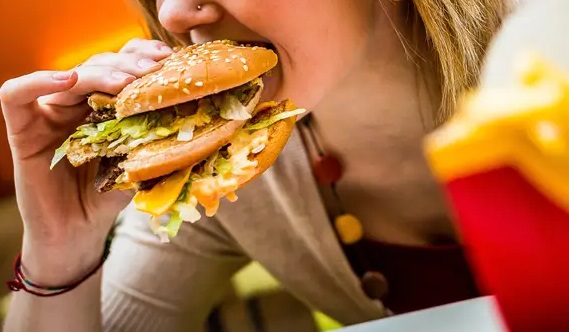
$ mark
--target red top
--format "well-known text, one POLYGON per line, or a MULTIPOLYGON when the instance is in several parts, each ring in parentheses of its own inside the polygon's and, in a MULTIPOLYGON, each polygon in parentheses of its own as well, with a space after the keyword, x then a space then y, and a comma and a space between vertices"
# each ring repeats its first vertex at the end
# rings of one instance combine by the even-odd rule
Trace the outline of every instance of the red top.
POLYGON ((375 241, 362 240, 362 248, 374 270, 383 274, 388 281, 388 292, 382 299, 385 306, 397 314, 423 309, 477 297, 481 295, 478 289, 461 247, 457 245, 449 245, 425 247, 421 247, 387 244, 375 241))

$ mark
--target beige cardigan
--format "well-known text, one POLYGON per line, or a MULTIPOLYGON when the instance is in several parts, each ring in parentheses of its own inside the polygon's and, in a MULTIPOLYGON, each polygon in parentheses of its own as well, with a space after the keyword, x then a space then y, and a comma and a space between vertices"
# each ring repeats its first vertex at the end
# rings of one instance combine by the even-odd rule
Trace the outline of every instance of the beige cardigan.
MULTIPOLYGON (((184 224, 178 236, 170 244, 162 244, 147 226, 148 217, 128 207, 113 243, 112 253, 104 269, 103 306, 105 331, 199 331, 210 310, 220 300, 232 275, 251 260, 258 261, 294 295, 313 309, 321 311, 344 324, 352 324, 382 317, 385 313, 381 304, 368 298, 360 288, 358 279, 349 266, 327 217, 298 132, 294 132, 279 161, 258 180, 238 192, 239 200, 235 203, 223 202, 215 218, 184 224)), ((314 330, 308 326, 298 332, 314 330)))

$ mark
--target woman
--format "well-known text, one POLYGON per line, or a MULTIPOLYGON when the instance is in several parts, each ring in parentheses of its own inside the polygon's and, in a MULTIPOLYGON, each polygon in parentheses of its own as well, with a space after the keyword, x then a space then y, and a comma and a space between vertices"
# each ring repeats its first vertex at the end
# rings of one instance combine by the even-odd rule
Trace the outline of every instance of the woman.
MULTIPOLYGON (((305 125, 300 125, 276 165, 260 179, 240 191, 240 201, 223 205, 215 218, 185 225, 171 244, 163 245, 147 228, 146 217, 128 208, 116 233, 111 254, 105 265, 105 276, 99 271, 70 292, 45 299, 23 292, 15 293, 7 323, 7 331, 158 331, 199 330, 230 277, 252 259, 260 262, 297 297, 343 323, 350 324, 480 295, 466 266, 442 196, 421 154, 421 138, 452 113, 457 96, 476 82, 484 50, 508 8, 505 0, 444 1, 440 0, 391 1, 385 0, 306 0, 278 1, 217 0, 204 2, 193 0, 140 0, 153 30, 170 45, 224 39, 273 42, 282 61, 267 84, 271 100, 288 97, 311 111, 310 125, 324 152, 338 156, 345 172, 336 185, 338 199, 329 199, 331 186, 317 186, 309 166, 315 159, 315 149, 305 125), (364 236, 357 246, 342 246, 329 222, 342 209, 361 220, 364 236)), ((69 72, 41 71, 6 82, 0 93, 14 159, 18 202, 25 225, 21 264, 28 279, 40 285, 62 287, 82 278, 100 263, 106 236, 118 214, 132 197, 125 193, 96 194, 93 188, 93 168, 75 169, 67 165, 48 170, 53 151, 86 115, 85 95, 96 90, 115 94, 138 76, 156 70, 159 60, 172 53, 170 46, 158 41, 132 40, 117 53, 98 54, 69 72)))

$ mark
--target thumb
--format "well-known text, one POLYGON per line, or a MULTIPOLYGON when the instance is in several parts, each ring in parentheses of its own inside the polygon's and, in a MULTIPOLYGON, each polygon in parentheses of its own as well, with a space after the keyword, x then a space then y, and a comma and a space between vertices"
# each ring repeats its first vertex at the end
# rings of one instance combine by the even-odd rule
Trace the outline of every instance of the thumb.
MULTIPOLYGON (((97 200, 96 208, 99 214, 97 217, 103 220, 113 220, 117 215, 121 211, 126 208, 131 201, 134 196, 135 192, 134 190, 120 190, 116 189, 102 194, 94 193, 95 195, 99 195, 100 200, 97 200)), ((94 192, 94 188, 90 188, 93 192, 94 192)))

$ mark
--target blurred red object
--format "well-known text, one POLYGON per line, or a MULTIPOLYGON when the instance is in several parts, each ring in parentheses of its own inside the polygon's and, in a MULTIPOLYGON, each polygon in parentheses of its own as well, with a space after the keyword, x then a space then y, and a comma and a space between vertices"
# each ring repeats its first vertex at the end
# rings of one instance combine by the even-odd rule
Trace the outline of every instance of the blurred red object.
POLYGON ((478 274, 481 286, 492 292, 496 297, 507 323, 512 331, 569 331, 569 282, 569 214, 541 194, 518 172, 511 168, 502 168, 451 181, 446 186, 457 214, 457 219, 472 262, 478 274))
POLYGON ((432 169, 447 191, 470 260, 482 288, 488 293, 495 295, 506 325, 511 331, 569 331, 569 230, 569 112, 569 75, 534 54, 524 54, 519 64, 519 85, 476 91, 466 97, 457 115, 426 139, 426 151, 432 169))

